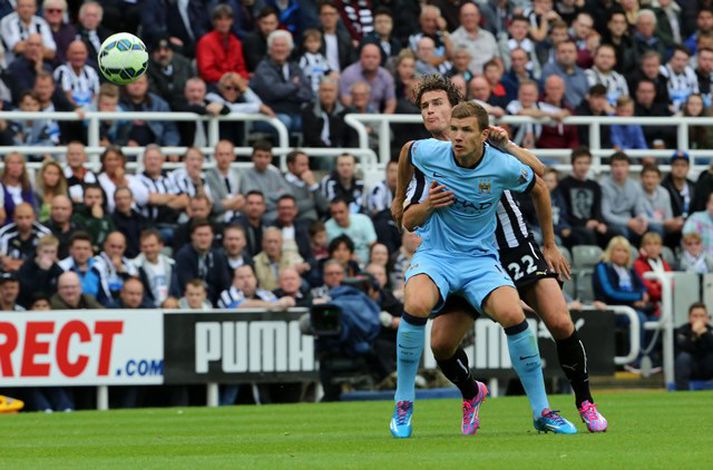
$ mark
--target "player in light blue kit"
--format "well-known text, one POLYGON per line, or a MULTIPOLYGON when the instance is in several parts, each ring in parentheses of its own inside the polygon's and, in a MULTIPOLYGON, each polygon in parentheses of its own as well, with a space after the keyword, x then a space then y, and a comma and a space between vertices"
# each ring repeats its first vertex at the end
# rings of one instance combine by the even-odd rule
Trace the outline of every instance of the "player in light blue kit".
MULTIPOLYGON (((424 326, 431 311, 438 312, 449 294, 460 294, 475 308, 490 315, 505 328, 513 365, 530 399, 535 420, 550 412, 543 381, 539 352, 534 334, 528 328, 518 295, 510 278, 500 266, 494 237, 497 203, 504 190, 531 191, 537 207, 543 214, 550 203, 547 188, 531 169, 513 157, 484 143, 488 134, 488 115, 482 107, 471 103, 462 103, 453 108, 450 131, 450 143, 431 139, 415 142, 410 151, 411 163, 416 169, 417 194, 430 185, 429 197, 420 204, 411 205, 404 211, 403 222, 407 229, 417 229, 423 241, 406 274, 405 307, 398 333, 399 374, 409 375, 418 365, 420 346, 424 340, 424 326), (413 361, 408 360, 413 350, 413 361)), ((399 402, 399 397, 390 428, 395 437, 410 437, 412 402, 399 402)), ((478 409, 488 390, 479 382, 474 416, 473 433, 478 425, 478 409)), ((563 433, 577 432, 571 424, 563 420, 563 433)))

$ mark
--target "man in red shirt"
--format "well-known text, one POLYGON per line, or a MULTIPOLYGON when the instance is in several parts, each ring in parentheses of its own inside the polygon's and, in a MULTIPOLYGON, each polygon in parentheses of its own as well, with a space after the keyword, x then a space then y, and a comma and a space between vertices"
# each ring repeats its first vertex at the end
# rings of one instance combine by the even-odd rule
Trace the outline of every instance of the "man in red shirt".
POLYGON ((247 80, 248 74, 244 61, 241 41, 232 33, 233 17, 233 11, 231 7, 225 4, 220 4, 212 11, 212 22, 214 29, 200 38, 196 51, 196 57, 198 70, 201 77, 206 83, 211 84, 217 83, 226 72, 236 72, 247 80))

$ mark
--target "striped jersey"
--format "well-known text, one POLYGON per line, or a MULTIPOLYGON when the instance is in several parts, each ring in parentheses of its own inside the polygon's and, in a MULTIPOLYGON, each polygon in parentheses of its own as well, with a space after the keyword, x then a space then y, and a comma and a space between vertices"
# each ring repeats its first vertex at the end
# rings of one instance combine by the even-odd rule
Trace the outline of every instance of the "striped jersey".
MULTIPOLYGON (((234 286, 231 286, 230 288, 221 292, 218 302, 218 308, 228 309, 239 307, 244 301, 248 300, 242 292, 234 286)), ((263 289, 257 289, 254 296, 254 299, 269 302, 275 302, 279 299, 271 292, 263 289)))
POLYGON ((25 240, 21 238, 19 230, 16 223, 11 223, 0 229, 0 255, 9 257, 15 259, 21 259, 25 260, 33 257, 38 240, 44 236, 52 234, 50 229, 36 221, 32 223, 31 235, 25 240))
POLYGON ((64 64, 57 67, 54 72, 54 77, 55 81, 64 92, 71 92, 71 96, 77 106, 87 106, 92 104, 94 97, 98 94, 100 83, 98 74, 93 68, 87 65, 83 66, 80 72, 77 74, 71 66, 64 64))

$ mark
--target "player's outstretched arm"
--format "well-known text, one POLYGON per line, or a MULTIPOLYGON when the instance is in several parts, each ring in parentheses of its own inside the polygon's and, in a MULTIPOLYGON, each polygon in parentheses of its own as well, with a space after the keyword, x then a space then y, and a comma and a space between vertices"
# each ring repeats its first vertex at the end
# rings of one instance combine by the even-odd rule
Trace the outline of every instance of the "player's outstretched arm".
POLYGON ((535 175, 536 181, 531 193, 539 222, 542 231, 543 239, 543 254, 550 268, 557 272, 565 278, 570 280, 570 266, 561 254, 556 246, 549 190, 541 177, 535 175))
POLYGON ((445 186, 433 181, 430 186, 428 196, 423 202, 411 204, 404 210, 403 217, 403 225, 405 229, 412 231, 423 225, 434 211, 439 208, 450 206, 454 201, 454 196, 452 192, 447 190, 445 186))
POLYGON ((398 228, 402 227, 404 211, 404 203, 408 186, 413 176, 414 171, 408 155, 413 141, 409 141, 403 145, 399 155, 398 166, 398 174, 396 191, 392 202, 391 209, 392 216, 396 222, 398 228))
POLYGON ((541 177, 544 176, 546 167, 533 153, 509 140, 508 134, 506 130, 497 126, 490 126, 490 130, 488 137, 490 143, 501 150, 514 156, 524 164, 532 168, 535 174, 541 177))

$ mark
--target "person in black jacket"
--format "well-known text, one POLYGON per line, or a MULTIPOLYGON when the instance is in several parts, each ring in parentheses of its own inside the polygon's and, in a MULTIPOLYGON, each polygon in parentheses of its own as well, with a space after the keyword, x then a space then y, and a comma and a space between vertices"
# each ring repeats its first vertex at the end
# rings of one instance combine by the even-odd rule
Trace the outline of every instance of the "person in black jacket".
POLYGON ((283 239, 283 251, 287 249, 296 249, 301 257, 308 263, 313 258, 308 228, 309 224, 305 221, 299 220, 295 220, 298 212, 296 198, 291 195, 284 195, 277 200, 277 218, 274 225, 282 231, 283 239))
POLYGON ((36 255, 33 259, 25 261, 17 274, 20 285, 20 292, 17 303, 27 309, 31 306, 34 294, 40 291, 49 296, 57 292, 57 284, 59 276, 63 273, 63 269, 57 264, 57 255, 59 244, 57 238, 52 235, 47 235, 39 239, 36 249, 36 255))
POLYGON ((339 11, 333 1, 322 1, 319 6, 319 19, 320 25, 319 29, 323 36, 322 46, 319 52, 327 58, 330 69, 338 72, 343 70, 353 63, 356 59, 355 49, 350 36, 345 28, 338 28, 339 24, 339 11), (332 59, 333 56, 338 59, 336 64, 332 59))
POLYGON ((710 318, 705 303, 696 302, 689 307, 689 323, 678 328, 675 333, 676 358, 675 363, 675 380, 677 390, 688 390, 690 380, 713 380, 713 329, 710 324, 710 318))
POLYGON ((205 283, 208 299, 214 306, 221 292, 230 287, 231 280, 228 276, 227 259, 221 250, 212 247, 214 235, 213 228, 207 219, 196 219, 192 221, 190 234, 191 238, 191 243, 183 247, 175 256, 176 262, 175 268, 177 273, 179 294, 184 294, 186 284, 193 279, 201 279, 205 283))
POLYGON ((129 258, 135 258, 140 252, 140 236, 141 232, 146 225, 146 218, 135 210, 132 206, 134 202, 131 190, 127 187, 118 187, 114 193, 115 205, 115 210, 111 217, 115 227, 119 232, 123 233, 126 238, 126 248, 125 255, 129 258))
POLYGON ((276 10, 272 7, 266 7, 261 9, 256 19, 256 30, 246 35, 243 40, 243 54, 247 70, 252 73, 256 69, 258 64, 267 54, 267 37, 278 28, 279 22, 276 10))
POLYGON ((195 75, 195 71, 190 61, 184 56, 174 51, 173 47, 170 42, 169 37, 158 37, 155 42, 149 45, 150 49, 150 62, 147 73, 149 78, 149 89, 170 104, 176 101, 182 97, 184 93, 184 89, 189 78, 195 75))
MULTIPOLYGON (((672 213, 674 218, 681 218, 685 220, 691 212, 691 207, 695 194, 694 190, 695 184, 687 177, 690 169, 690 163, 688 153, 683 151, 676 151, 670 159, 671 171, 664 179, 661 184, 670 194, 672 213)), ((670 247, 677 247, 680 245, 681 233, 674 234, 670 233, 666 235, 665 244, 670 247)))
POLYGON ((279 287, 273 291, 273 292, 277 298, 292 297, 295 301, 295 307, 311 308, 313 301, 310 291, 302 288, 303 283, 298 271, 290 267, 282 270, 279 276, 279 287))
POLYGON ((356 147, 357 139, 355 131, 345 123, 344 118, 346 114, 350 112, 350 108, 346 108, 338 102, 338 85, 336 80, 326 77, 320 82, 317 99, 304 104, 301 110, 304 145, 308 147, 356 147))

